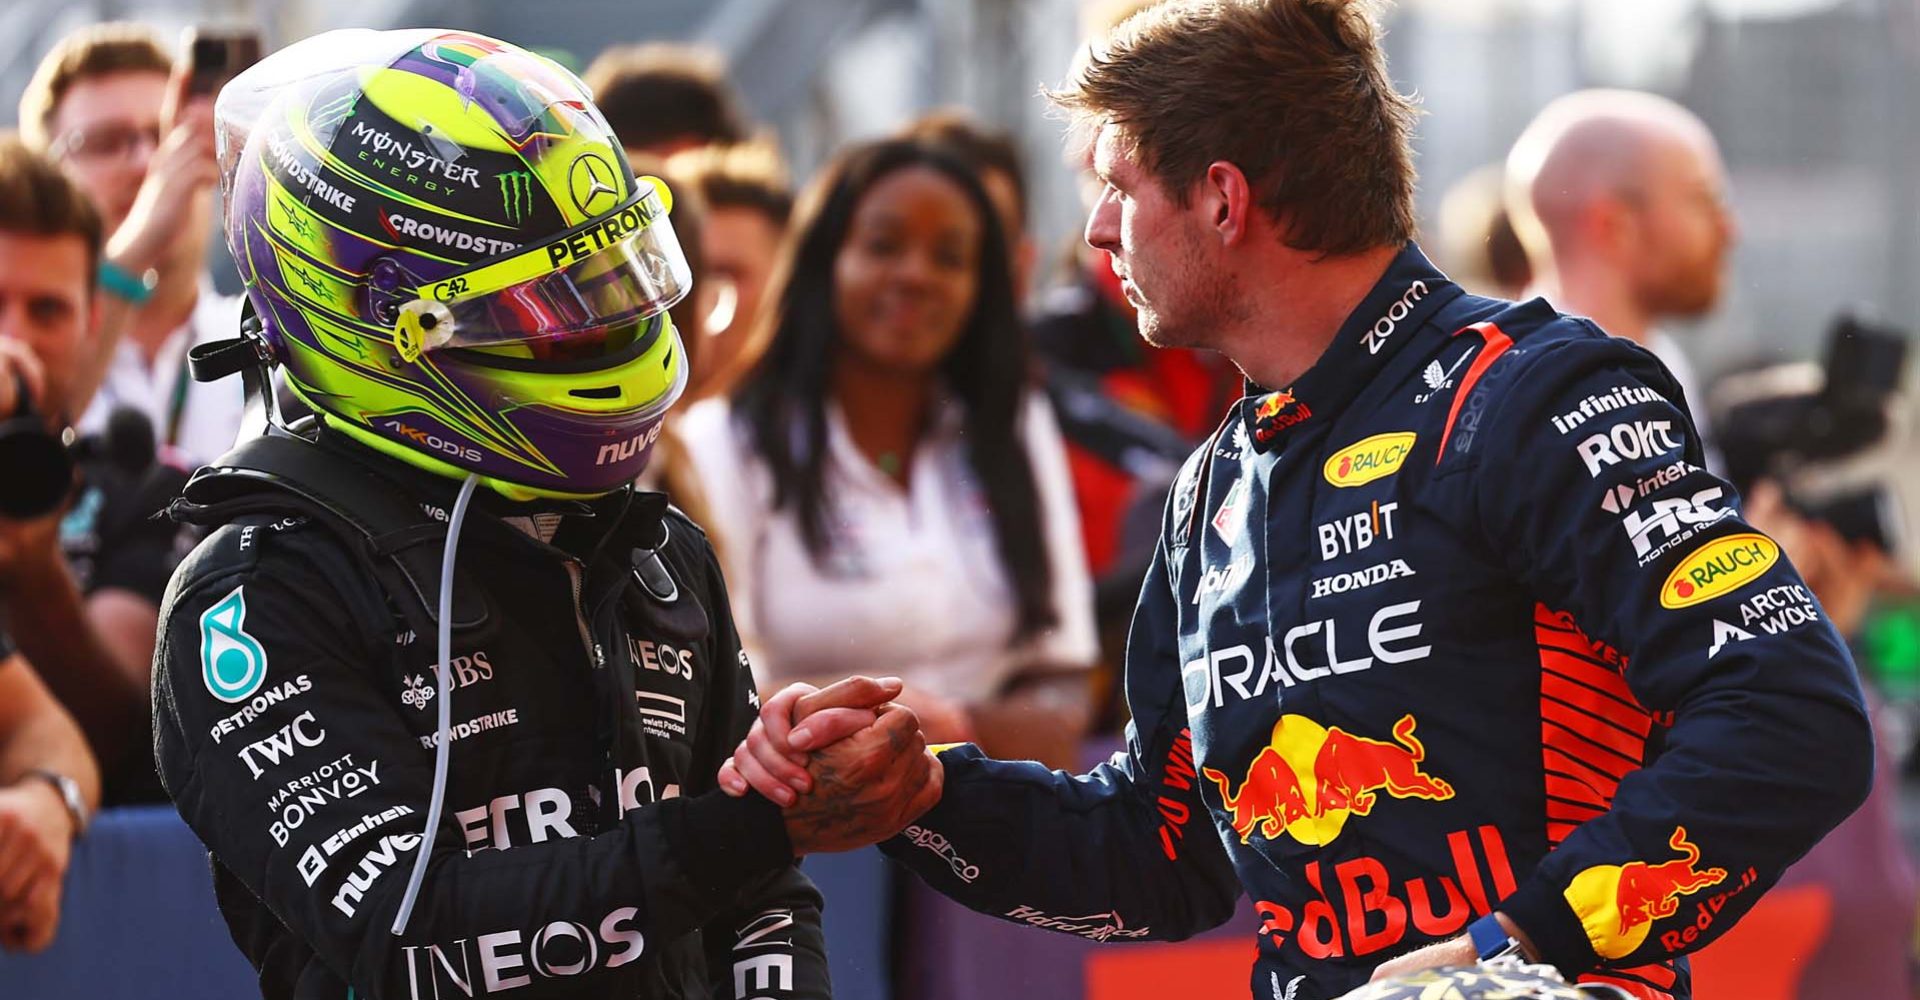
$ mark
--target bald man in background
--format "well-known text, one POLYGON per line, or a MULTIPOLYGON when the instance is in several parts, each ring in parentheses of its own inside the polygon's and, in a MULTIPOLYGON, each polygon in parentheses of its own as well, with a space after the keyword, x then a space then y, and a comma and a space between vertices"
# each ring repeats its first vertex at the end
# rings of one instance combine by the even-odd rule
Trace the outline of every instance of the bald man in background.
POLYGON ((1677 342, 1657 325, 1664 319, 1694 319, 1708 313, 1721 299, 1726 260, 1737 231, 1726 200, 1727 178, 1717 145, 1705 123, 1681 105, 1653 94, 1616 90, 1588 90, 1558 98, 1539 113, 1514 146, 1507 160, 1508 208, 1534 273, 1534 290, 1565 312, 1587 316, 1611 334, 1629 339, 1652 351, 1679 381, 1708 452, 1709 466, 1719 467, 1696 375, 1677 342))

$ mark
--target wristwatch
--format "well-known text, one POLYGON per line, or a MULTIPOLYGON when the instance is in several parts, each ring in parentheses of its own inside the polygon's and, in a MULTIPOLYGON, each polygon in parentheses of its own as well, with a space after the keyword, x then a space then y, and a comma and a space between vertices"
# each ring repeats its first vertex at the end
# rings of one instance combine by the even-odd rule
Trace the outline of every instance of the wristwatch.
POLYGON ((1490 914, 1473 922, 1467 929, 1479 961, 1483 963, 1503 958, 1516 957, 1524 961, 1526 957, 1523 946, 1518 939, 1508 934, 1504 926, 1500 924, 1495 915, 1490 914))
POLYGON ((90 813, 79 785, 73 778, 49 769, 37 768, 28 771, 25 776, 45 780, 55 788, 65 806, 73 825, 73 836, 76 841, 86 832, 90 821, 90 813))

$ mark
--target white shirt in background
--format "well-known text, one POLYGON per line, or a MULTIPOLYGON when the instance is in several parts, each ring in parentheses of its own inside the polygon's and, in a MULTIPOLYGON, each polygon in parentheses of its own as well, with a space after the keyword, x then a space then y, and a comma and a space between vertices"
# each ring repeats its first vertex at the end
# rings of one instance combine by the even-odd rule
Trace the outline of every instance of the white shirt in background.
POLYGON ((1044 397, 1031 393, 1018 428, 1034 473, 1042 532, 1051 569, 1057 624, 1016 647, 1008 646, 1018 620, 1014 594, 1000 559, 990 514, 966 459, 959 403, 944 399, 914 455, 906 489, 880 471, 854 445, 837 406, 828 411, 830 553, 817 566, 802 541, 796 509, 772 510, 772 478, 723 398, 705 401, 688 410, 678 427, 704 489, 724 558, 733 609, 761 685, 831 680, 854 674, 901 676, 909 686, 973 704, 991 700, 1009 680, 1029 667, 1069 670, 1090 668, 1098 655, 1091 592, 1061 434, 1044 397))
POLYGON ((1679 384, 1685 397, 1685 403, 1701 440, 1708 470, 1717 475, 1725 476, 1725 467, 1708 415, 1706 394, 1690 361, 1676 338, 1663 330, 1655 329, 1650 332, 1646 346, 1667 368, 1679 384))
POLYGON ((167 336, 149 368, 139 345, 129 336, 122 337, 108 366, 103 383, 75 428, 82 434, 103 432, 112 410, 125 405, 146 414, 153 426, 162 460, 190 469, 212 462, 234 445, 244 410, 244 381, 236 375, 211 383, 194 382, 187 371, 187 352, 191 346, 238 336, 242 298, 217 295, 209 285, 203 284, 194 310, 186 324, 167 336), (170 424, 175 428, 170 441, 170 424))

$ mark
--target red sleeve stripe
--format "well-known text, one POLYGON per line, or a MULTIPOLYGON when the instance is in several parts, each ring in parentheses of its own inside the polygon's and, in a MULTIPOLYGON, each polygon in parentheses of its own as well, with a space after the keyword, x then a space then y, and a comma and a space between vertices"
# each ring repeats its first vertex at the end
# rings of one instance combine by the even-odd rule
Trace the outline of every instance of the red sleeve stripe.
POLYGON ((1490 322, 1481 322, 1457 331, 1454 337, 1471 330, 1481 334, 1486 345, 1469 367, 1453 397, 1444 428, 1435 462, 1436 467, 1446 452, 1446 446, 1462 405, 1486 370, 1502 354, 1512 346, 1512 340, 1496 325, 1490 322))

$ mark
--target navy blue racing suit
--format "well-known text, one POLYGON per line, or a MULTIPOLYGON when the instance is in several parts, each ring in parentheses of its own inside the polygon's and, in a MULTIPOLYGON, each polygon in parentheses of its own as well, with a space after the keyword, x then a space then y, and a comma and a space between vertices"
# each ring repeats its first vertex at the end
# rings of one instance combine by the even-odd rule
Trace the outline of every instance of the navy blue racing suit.
POLYGON ((885 849, 939 890, 984 913, 1100 940, 1179 939, 1227 920, 1240 891, 1252 895, 1258 916, 1254 995, 1301 1000, 1337 996, 1364 982, 1379 963, 1504 911, 1552 964, 1653 997, 1690 995, 1684 955, 1723 933, 1784 870, 1863 800, 1871 775, 1871 735, 1848 652, 1784 554, 1741 519, 1732 487, 1707 471, 1678 386, 1651 354, 1536 300, 1519 305, 1465 294, 1411 246, 1399 255, 1313 368, 1286 391, 1251 390, 1177 479, 1127 644, 1126 691, 1133 718, 1124 752, 1085 776, 986 758, 970 745, 944 750, 944 800, 885 849))

